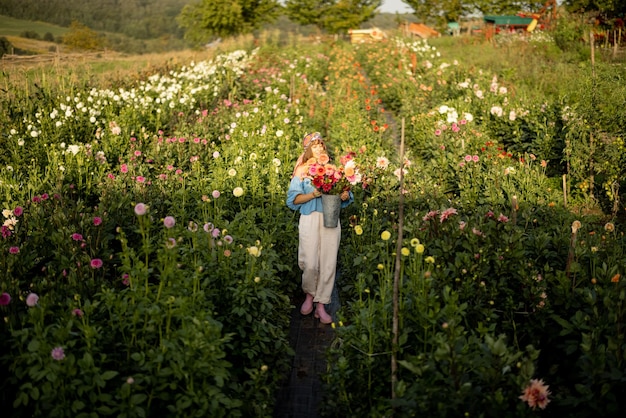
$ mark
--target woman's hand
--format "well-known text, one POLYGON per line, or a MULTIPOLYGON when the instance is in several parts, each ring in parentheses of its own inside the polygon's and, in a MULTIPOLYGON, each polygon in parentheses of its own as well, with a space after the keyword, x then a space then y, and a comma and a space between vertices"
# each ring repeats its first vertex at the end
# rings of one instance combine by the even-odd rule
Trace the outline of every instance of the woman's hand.
POLYGON ((341 200, 343 201, 347 201, 350 197, 349 192, 347 191, 343 191, 340 195, 341 200))
POLYGON ((322 193, 318 190, 317 189, 312 192, 314 197, 315 198, 321 196, 322 193))

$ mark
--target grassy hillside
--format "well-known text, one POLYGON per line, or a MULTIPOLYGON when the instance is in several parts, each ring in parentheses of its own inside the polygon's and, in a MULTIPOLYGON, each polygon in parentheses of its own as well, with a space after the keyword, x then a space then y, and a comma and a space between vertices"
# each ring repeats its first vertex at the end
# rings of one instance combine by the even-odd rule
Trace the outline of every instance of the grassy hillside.
POLYGON ((26 31, 37 32, 42 38, 47 31, 55 37, 61 36, 66 33, 69 29, 59 26, 43 22, 38 22, 22 20, 2 15, 0 15, 0 36, 18 36, 26 31))

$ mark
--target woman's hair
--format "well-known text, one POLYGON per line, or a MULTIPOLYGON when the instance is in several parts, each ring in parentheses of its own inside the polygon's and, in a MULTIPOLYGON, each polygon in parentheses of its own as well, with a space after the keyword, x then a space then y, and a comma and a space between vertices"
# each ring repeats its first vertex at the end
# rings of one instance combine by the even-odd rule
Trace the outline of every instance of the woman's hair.
POLYGON ((313 157, 312 147, 314 144, 321 143, 323 146, 325 151, 328 152, 326 145, 324 141, 320 139, 315 139, 309 144, 308 144, 307 148, 304 153, 303 160, 303 162, 305 162, 309 160, 309 159, 313 157))

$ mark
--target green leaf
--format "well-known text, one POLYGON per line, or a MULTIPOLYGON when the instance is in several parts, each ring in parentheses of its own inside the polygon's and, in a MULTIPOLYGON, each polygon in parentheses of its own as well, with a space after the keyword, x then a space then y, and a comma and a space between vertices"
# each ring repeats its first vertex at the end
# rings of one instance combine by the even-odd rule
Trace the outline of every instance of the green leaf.
POLYGON ((138 393, 131 396, 131 404, 136 405, 143 403, 147 398, 147 395, 146 395, 142 393, 138 393))
POLYGON ((85 404, 81 401, 80 400, 76 400, 72 403, 72 407, 71 408, 73 412, 77 412, 85 408, 85 404))
POLYGON ((102 379, 106 380, 110 380, 111 379, 119 374, 117 371, 107 371, 102 374, 102 379))
POLYGON ((31 340, 27 347, 29 352, 35 352, 39 350, 40 345, 38 341, 33 339, 34 340, 31 340))

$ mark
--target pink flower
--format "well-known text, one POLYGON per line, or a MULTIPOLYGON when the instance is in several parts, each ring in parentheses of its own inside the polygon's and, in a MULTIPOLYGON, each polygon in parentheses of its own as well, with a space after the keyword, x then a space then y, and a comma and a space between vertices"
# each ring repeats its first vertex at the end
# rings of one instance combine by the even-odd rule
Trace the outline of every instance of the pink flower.
POLYGON ((522 395, 518 398, 525 402, 534 410, 537 406, 541 409, 545 409, 547 405, 550 401, 547 397, 552 393, 548 390, 549 386, 545 384, 542 379, 532 379, 529 385, 524 389, 522 395))
POLYGON ((3 292, 0 296, 0 306, 6 306, 10 303, 11 299, 11 297, 9 293, 3 292))
POLYGON ((43 193, 41 196, 42 200, 47 200, 49 197, 48 193, 43 193))
POLYGON ((65 357, 64 349, 62 347, 58 346, 58 347, 53 348, 51 352, 51 355, 54 360, 59 361, 63 360, 65 357))
POLYGON ((122 164, 120 168, 120 170, 122 173, 126 173, 128 172, 128 168, 127 164, 122 164))
POLYGON ((31 293, 27 296, 26 301, 27 306, 32 307, 36 306, 38 302, 39 298, 39 296, 35 293, 31 293))
POLYGON ((214 190, 212 193, 213 198, 216 199, 220 197, 220 192, 218 190, 214 190))
POLYGON ((494 217, 494 213, 491 211, 489 211, 484 215, 488 218, 492 218, 494 217))
POLYGON ((99 217, 95 217, 94 216, 93 221, 94 226, 98 226, 102 224, 102 219, 99 217))
POLYGON ((451 216, 457 214, 457 210, 453 208, 448 208, 441 213, 440 218, 440 222, 442 223, 446 220, 451 216))
POLYGON ((176 222, 174 217, 170 216, 166 216, 163 221, 164 224, 167 229, 172 228, 175 224, 176 222))
POLYGON ((166 247, 169 249, 173 249, 176 245, 176 239, 171 237, 167 239, 166 243, 166 247))
POLYGON ((203 227, 204 231, 208 233, 212 231, 214 229, 214 225, 213 224, 209 222, 210 223, 205 223, 203 227))
POLYGON ((137 156, 141 156, 142 152, 141 154, 141 151, 137 150, 135 152, 134 150, 134 155, 137 156))
POLYGON ((509 218, 502 214, 502 213, 498 216, 497 220, 503 223, 505 223, 509 221, 509 218))
POLYGON ((141 216, 146 214, 147 210, 147 206, 143 203, 137 203, 135 206, 134 210, 136 214, 136 215, 141 216))
POLYGON ((472 160, 472 156, 468 154, 468 156, 467 154, 464 158, 466 162, 471 162, 472 160))
POLYGON ((130 279, 128 274, 126 273, 125 272, 122 276, 122 283, 127 286, 130 284, 130 279))
POLYGON ((215 238, 219 237, 220 234, 220 230, 218 228, 214 228, 211 232, 212 236, 215 238))
POLYGON ((226 257, 230 257, 231 253, 231 251, 227 249, 225 250, 224 251, 224 256, 226 257))
POLYGON ((72 315, 79 317, 82 317, 84 314, 82 310, 78 308, 76 308, 72 310, 72 315))
POLYGON ((442 132, 440 129, 436 129, 434 132, 435 136, 440 136, 442 132))
POLYGON ((23 213, 23 208, 19 206, 18 206, 13 210, 13 214, 17 217, 21 216, 23 213))
POLYGON ((74 241, 81 241, 83 240, 83 236, 81 234, 77 233, 73 233, 71 236, 74 241))
POLYGON ((20 251, 19 247, 15 246, 13 246, 9 248, 9 253, 12 254, 18 254, 20 251))
POLYGON ((5 238, 7 238, 12 235, 12 233, 10 229, 5 225, 2 225, 1 229, 0 227, 2 237, 5 238))
POLYGON ((41 201, 41 197, 39 196, 35 196, 32 198, 32 202, 35 203, 40 203, 41 201))
POLYGON ((437 211, 431 211, 423 217, 423 221, 428 221, 434 219, 440 213, 437 211))
POLYGON ((478 155, 474 155, 472 158, 473 162, 477 162, 479 161, 479 157, 478 155))
POLYGON ((224 238, 225 241, 229 244, 230 244, 234 241, 233 240, 232 236, 228 235, 227 234, 224 238))
POLYGON ((136 179, 136 181, 140 183, 144 183, 145 181, 145 177, 143 176, 137 176, 136 179))
POLYGON ((93 269, 97 269, 102 267, 103 265, 103 261, 100 259, 96 258, 91 260, 90 265, 93 269))

